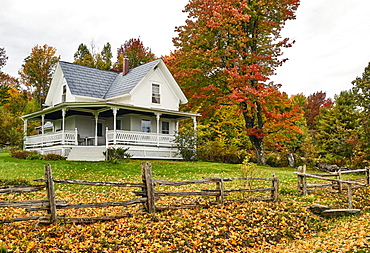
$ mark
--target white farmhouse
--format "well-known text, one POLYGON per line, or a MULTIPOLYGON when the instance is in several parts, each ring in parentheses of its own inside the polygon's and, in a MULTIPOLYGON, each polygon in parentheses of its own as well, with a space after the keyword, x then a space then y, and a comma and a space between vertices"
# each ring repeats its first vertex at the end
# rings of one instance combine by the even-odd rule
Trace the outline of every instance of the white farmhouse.
POLYGON ((66 156, 68 160, 104 160, 103 151, 110 147, 129 147, 128 151, 134 158, 167 159, 181 159, 173 143, 178 127, 178 122, 183 119, 192 118, 195 126, 198 114, 179 111, 179 105, 187 103, 187 99, 177 83, 162 60, 158 59, 129 70, 127 58, 122 73, 107 71, 60 61, 57 65, 54 75, 45 103, 45 109, 23 116, 25 127, 24 150, 34 150, 42 154, 54 153, 66 156), (30 119, 40 121, 40 134, 32 136, 26 136, 27 123, 30 119), (45 129, 49 124, 50 130, 45 129))

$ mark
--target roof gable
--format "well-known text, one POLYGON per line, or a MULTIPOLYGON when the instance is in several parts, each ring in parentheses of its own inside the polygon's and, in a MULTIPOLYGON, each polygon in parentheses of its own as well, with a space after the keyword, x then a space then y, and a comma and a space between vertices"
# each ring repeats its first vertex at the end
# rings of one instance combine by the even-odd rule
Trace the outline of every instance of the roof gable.
POLYGON ((136 86, 145 76, 151 70, 160 62, 160 59, 158 59, 139 66, 129 70, 127 74, 126 75, 118 74, 116 78, 109 89, 104 98, 110 98, 129 93, 133 89, 136 87, 136 86))
POLYGON ((129 93, 145 76, 145 75, 159 63, 160 59, 158 59, 129 70, 126 75, 122 75, 122 73, 113 72, 75 64, 62 61, 59 62, 60 65, 67 83, 72 94, 82 96, 105 99, 129 93))
POLYGON ((65 78, 70 90, 73 95, 77 95, 98 98, 104 98, 105 95, 118 74, 114 72, 103 70, 70 63, 61 61, 59 63, 62 69, 65 78))

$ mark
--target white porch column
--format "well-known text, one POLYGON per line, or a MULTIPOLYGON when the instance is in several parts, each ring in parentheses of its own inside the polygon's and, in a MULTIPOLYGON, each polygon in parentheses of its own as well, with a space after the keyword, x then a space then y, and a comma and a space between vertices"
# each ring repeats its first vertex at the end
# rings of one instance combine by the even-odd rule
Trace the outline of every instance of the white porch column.
POLYGON ((94 141, 94 145, 97 146, 98 144, 98 125, 99 113, 96 113, 94 114, 95 118, 95 126, 94 141))
POLYGON ((159 143, 160 139, 159 141, 160 127, 160 119, 161 113, 156 113, 156 115, 155 113, 156 117, 157 133, 157 146, 159 146, 159 143))
POLYGON ((65 141, 65 122, 66 110, 64 107, 62 110, 62 156, 65 156, 65 147, 64 149, 65 141))
POLYGON ((116 133, 117 127, 116 123, 117 125, 117 114, 118 108, 114 107, 112 107, 113 115, 113 128, 114 134, 113 143, 115 147, 116 143, 116 138, 117 134, 116 133))
POLYGON ((64 109, 66 108, 62 109, 62 145, 66 144, 65 143, 65 121, 66 109, 64 109))
POLYGON ((42 118, 41 125, 41 147, 45 146, 44 145, 44 127, 45 121, 44 123, 45 115, 42 115, 41 118, 42 118))
MULTIPOLYGON (((195 137, 194 137, 197 142, 197 134, 196 136, 197 132, 197 121, 196 116, 194 116, 192 117, 193 121, 193 124, 195 137)), ((195 150, 197 150, 197 144, 195 144, 195 150)))
POLYGON ((23 136, 24 134, 23 139, 23 149, 25 149, 26 145, 27 131, 28 120, 26 118, 24 121, 24 127, 23 136))
POLYGON ((78 130, 79 129, 75 128, 75 145, 78 145, 78 130))
POLYGON ((175 133, 178 133, 179 129, 179 122, 180 121, 176 120, 175 127, 175 133))
POLYGON ((108 136, 108 127, 106 127, 106 134, 105 132, 106 140, 106 147, 108 150, 109 145, 108 136))
POLYGON ((193 119, 193 123, 194 131, 196 131, 197 127, 197 120, 195 116, 193 116, 192 119, 193 119))

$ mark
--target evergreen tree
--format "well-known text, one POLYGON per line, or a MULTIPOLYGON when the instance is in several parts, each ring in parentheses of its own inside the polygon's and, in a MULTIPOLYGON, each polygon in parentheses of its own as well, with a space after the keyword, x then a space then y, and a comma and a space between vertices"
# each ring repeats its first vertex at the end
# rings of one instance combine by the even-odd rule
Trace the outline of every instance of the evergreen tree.
POLYGON ((322 155, 333 159, 332 161, 328 160, 328 162, 347 163, 355 156, 355 147, 352 139, 359 135, 360 119, 361 112, 358 109, 353 92, 351 91, 342 91, 338 97, 336 94, 333 108, 324 108, 318 117, 316 139, 322 155))
MULTIPOLYGON (((356 105, 360 108, 362 112, 360 117, 361 123, 361 142, 363 146, 363 158, 362 160, 366 161, 370 161, 370 62, 365 69, 361 77, 358 77, 352 82, 353 86, 353 90, 355 97, 356 105)), ((368 163, 369 166, 369 162, 368 163)))
POLYGON ((74 61, 73 63, 90 67, 95 67, 94 57, 93 56, 88 48, 85 44, 81 43, 78 47, 78 48, 75 54, 74 55, 74 61))

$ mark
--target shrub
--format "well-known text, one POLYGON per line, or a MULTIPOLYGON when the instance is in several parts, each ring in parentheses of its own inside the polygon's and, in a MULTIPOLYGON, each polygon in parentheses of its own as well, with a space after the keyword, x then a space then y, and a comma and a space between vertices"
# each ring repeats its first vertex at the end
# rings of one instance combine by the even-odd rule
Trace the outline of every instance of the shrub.
POLYGON ((197 154, 196 150, 197 142, 197 136, 195 131, 191 128, 185 128, 177 133, 177 134, 174 141, 175 145, 183 159, 187 161, 196 160, 196 156, 197 154))
POLYGON ((103 152, 103 153, 107 160, 113 163, 119 163, 119 161, 120 161, 131 158, 132 156, 131 154, 127 152, 130 149, 128 148, 116 148, 112 147, 114 148, 108 148, 107 151, 103 152))
POLYGON ((43 160, 51 161, 62 160, 66 160, 66 157, 62 156, 63 155, 53 154, 48 154, 43 156, 43 160))
POLYGON ((27 158, 29 155, 38 154, 36 151, 32 151, 20 150, 12 150, 10 155, 12 156, 10 157, 14 157, 20 159, 27 159, 27 158))
POLYGON ((281 159, 279 155, 275 153, 269 153, 266 158, 266 164, 272 167, 279 167, 280 165, 280 159, 281 159))
POLYGON ((235 145, 230 144, 228 145, 223 144, 218 141, 210 141, 201 145, 198 149, 198 156, 200 160, 208 161, 212 161, 225 163, 238 164, 242 163, 245 158, 247 155, 247 151, 241 149, 235 145))
POLYGON ((29 154, 26 158, 28 160, 43 160, 43 155, 36 153, 31 153, 33 154, 29 154))

